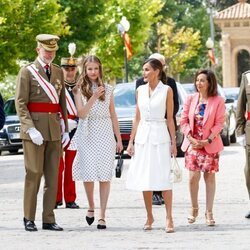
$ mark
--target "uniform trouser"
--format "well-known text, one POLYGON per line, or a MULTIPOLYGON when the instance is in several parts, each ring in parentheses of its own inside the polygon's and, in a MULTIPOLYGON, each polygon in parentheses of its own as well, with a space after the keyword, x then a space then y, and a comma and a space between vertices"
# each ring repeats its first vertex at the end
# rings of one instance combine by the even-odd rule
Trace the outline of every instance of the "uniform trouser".
POLYGON ((73 202, 75 201, 76 197, 75 182, 73 181, 72 174, 72 167, 73 163, 76 153, 76 151, 69 150, 65 150, 64 159, 62 156, 60 159, 59 171, 58 178, 58 182, 57 197, 56 201, 60 203, 63 199, 63 190, 64 192, 64 199, 66 203, 73 202), (64 176, 63 174, 64 171, 64 176))
POLYGON ((24 192, 24 216, 26 219, 34 221, 36 212, 37 200, 37 194, 39 189, 41 178, 44 174, 44 182, 43 205, 43 210, 42 219, 43 223, 55 223, 55 218, 53 210, 55 206, 56 200, 57 187, 58 171, 59 162, 61 151, 61 141, 46 141, 40 146, 36 145, 31 141, 27 140, 23 140, 23 144, 25 167, 26 173, 25 177, 24 192))
POLYGON ((247 145, 246 148, 246 161, 245 170, 244 168, 245 175, 246 185, 248 190, 249 198, 250 200, 250 145, 247 145))

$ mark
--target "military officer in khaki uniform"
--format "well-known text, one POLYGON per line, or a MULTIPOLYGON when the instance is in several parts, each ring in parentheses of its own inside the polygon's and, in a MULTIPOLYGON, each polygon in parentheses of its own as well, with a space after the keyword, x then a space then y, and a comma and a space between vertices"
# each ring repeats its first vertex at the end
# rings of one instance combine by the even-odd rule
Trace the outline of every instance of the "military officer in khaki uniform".
MULTIPOLYGON (((246 71, 246 72, 242 74, 242 76, 239 95, 237 105, 236 120, 236 131, 237 135, 242 142, 243 140, 243 145, 245 145, 246 161, 245 169, 245 173, 246 185, 248 190, 249 198, 250 200, 250 71, 246 71)), ((250 219, 250 211, 244 217, 250 219)))
POLYGON ((61 152, 61 144, 66 145, 69 141, 66 104, 63 73, 60 67, 51 63, 55 57, 58 46, 57 42, 60 37, 48 34, 41 34, 36 37, 38 57, 34 62, 22 68, 18 74, 15 103, 21 124, 21 128, 20 135, 23 141, 25 168, 26 172, 24 190, 24 222, 25 230, 30 231, 38 231, 34 222, 35 218, 37 202, 37 196, 42 176, 44 177, 43 211, 42 218, 43 224, 42 229, 60 231, 64 230, 56 224, 53 210, 56 202, 57 184, 58 169, 61 152), (60 124, 64 119, 65 131, 62 135, 60 124))

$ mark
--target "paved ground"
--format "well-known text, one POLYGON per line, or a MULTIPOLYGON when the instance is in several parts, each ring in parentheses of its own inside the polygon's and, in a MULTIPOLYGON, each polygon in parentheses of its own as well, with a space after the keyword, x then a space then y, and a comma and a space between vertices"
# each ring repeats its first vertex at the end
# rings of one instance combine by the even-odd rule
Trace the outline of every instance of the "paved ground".
MULTIPOLYGON (((125 163, 125 170, 121 179, 113 179, 107 215, 107 230, 101 231, 96 230, 96 220, 90 228, 85 221, 86 207, 86 199, 81 182, 77 184, 78 202, 81 207, 78 211, 62 208, 55 210, 58 224, 64 227, 64 232, 51 232, 41 230, 41 205, 42 189, 40 189, 36 221, 39 231, 34 233, 25 232, 21 221, 23 216, 22 209, 23 183, 24 170, 23 165, 23 154, 0 156, 0 249, 82 249, 86 250, 99 249, 194 249, 250 249, 250 221, 243 217, 249 207, 243 172, 244 158, 244 153, 242 148, 236 144, 226 148, 221 157, 221 167, 217 177, 217 190, 214 211, 216 226, 212 228, 206 227, 204 218, 205 208, 204 182, 201 180, 199 199, 200 197, 200 214, 196 223, 188 226, 187 219, 188 211, 190 206, 187 179, 187 171, 184 171, 183 182, 174 185, 174 220, 176 233, 168 234, 164 233, 165 221, 165 211, 163 206, 154 206, 155 223, 153 231, 145 232, 141 229, 145 221, 145 212, 141 193, 125 190, 125 182, 129 159, 125 163)), ((183 158, 178 158, 179 163, 183 166, 183 158)), ((96 198, 99 192, 96 187, 96 198)), ((95 214, 98 218, 98 207, 95 214)), ((98 206, 98 198, 96 203, 98 206)))

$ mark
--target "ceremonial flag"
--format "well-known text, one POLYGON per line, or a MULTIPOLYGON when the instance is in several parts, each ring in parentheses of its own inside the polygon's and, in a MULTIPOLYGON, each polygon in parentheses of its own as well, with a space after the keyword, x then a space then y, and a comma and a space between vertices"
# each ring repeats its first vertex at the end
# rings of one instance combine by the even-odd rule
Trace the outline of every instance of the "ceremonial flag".
POLYGON ((213 49, 208 49, 208 57, 212 65, 214 65, 216 62, 214 51, 213 49))
POLYGON ((127 60, 129 61, 133 54, 132 49, 132 48, 129 35, 125 32, 123 34, 124 43, 126 51, 127 56, 127 60))

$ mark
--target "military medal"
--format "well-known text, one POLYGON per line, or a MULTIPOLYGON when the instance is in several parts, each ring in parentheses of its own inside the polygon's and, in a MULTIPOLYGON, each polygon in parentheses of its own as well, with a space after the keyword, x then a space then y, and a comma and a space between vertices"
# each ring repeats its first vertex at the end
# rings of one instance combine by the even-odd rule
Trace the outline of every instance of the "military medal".
POLYGON ((40 94, 40 85, 36 86, 38 87, 37 90, 37 94, 40 94))
POLYGON ((66 81, 64 81, 66 86, 67 86, 68 91, 70 91, 70 93, 75 86, 76 84, 76 82, 70 83, 65 80, 66 81))
POLYGON ((59 79, 57 79, 55 85, 54 86, 58 93, 60 96, 60 94, 62 87, 62 86, 59 79))

